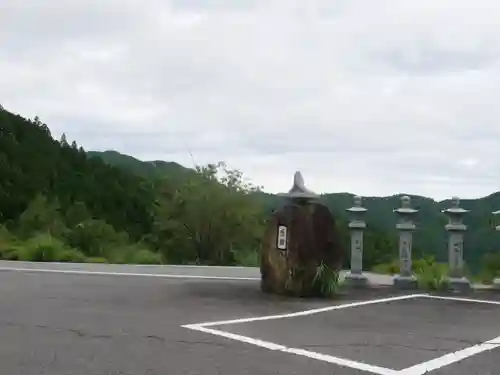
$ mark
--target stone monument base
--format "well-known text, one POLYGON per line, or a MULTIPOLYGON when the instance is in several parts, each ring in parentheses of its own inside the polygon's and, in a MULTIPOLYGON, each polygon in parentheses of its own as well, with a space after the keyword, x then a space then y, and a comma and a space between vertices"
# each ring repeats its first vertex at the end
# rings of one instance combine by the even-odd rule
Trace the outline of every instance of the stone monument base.
POLYGON ((362 274, 350 273, 345 276, 345 281, 347 286, 352 287, 357 287, 355 288, 362 287, 368 287, 369 283, 367 277, 362 274))
POLYGON ((398 289, 418 289, 418 284, 417 280, 415 276, 404 276, 398 275, 394 277, 393 282, 393 286, 398 289))
POLYGON ((451 277, 447 279, 449 285, 448 288, 449 289, 453 291, 464 292, 470 291, 472 289, 471 282, 465 277, 451 277))

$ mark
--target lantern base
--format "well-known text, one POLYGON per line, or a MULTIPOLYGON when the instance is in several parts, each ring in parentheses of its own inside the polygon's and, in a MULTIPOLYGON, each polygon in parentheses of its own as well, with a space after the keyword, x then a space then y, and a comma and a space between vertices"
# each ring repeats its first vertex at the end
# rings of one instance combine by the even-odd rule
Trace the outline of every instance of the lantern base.
POLYGON ((353 287, 357 288, 362 287, 368 287, 369 283, 367 278, 364 274, 360 273, 353 273, 351 272, 345 276, 345 281, 348 287, 353 287))
POLYGON ((418 284, 417 280, 414 275, 410 276, 404 276, 398 275, 394 277, 393 282, 393 286, 398 289, 418 289, 418 284))
POLYGON ((467 292, 471 290, 472 286, 471 287, 471 282, 465 277, 451 277, 449 278, 448 279, 449 289, 453 291, 460 292, 467 292))

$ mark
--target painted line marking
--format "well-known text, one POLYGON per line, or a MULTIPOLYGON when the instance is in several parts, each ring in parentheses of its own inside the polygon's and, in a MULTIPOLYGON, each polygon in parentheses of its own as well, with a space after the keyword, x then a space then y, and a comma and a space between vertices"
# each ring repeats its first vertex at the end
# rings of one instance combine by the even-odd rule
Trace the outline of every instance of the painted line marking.
MULTIPOLYGON (((480 344, 476 345, 454 352, 442 356, 407 368, 400 371, 400 375, 422 375, 426 373, 458 362, 483 352, 492 350, 500 347, 500 336, 480 344)), ((485 300, 461 297, 439 296, 427 294, 422 296, 422 298, 427 298, 441 300, 446 300, 471 303, 476 303, 496 305, 500 305, 500 301, 485 300)))
POLYGON ((301 349, 288 347, 278 344, 249 337, 226 332, 197 325, 193 325, 184 327, 194 330, 246 343, 250 344, 270 350, 307 357, 313 359, 359 370, 373 373, 379 375, 398 375, 399 371, 387 368, 371 365, 365 363, 319 353, 301 349))
POLYGON ((439 296, 427 294, 428 295, 423 295, 422 297, 434 299, 445 300, 457 301, 462 302, 481 303, 485 304, 500 305, 500 301, 489 300, 485 300, 469 298, 458 297, 444 296, 439 296))
POLYGON ((421 375, 455 363, 480 353, 500 347, 500 336, 480 344, 476 345, 400 370, 396 370, 368 364, 343 358, 327 355, 297 348, 292 348, 282 345, 258 339, 231 333, 207 327, 267 320, 290 318, 309 315, 353 307, 418 298, 428 298, 432 299, 500 305, 500 301, 483 300, 470 298, 439 296, 427 294, 412 294, 387 298, 349 303, 284 314, 210 322, 182 325, 183 328, 194 330, 261 347, 269 350, 304 356, 313 359, 380 375, 421 375))
POLYGON ((194 275, 172 274, 135 273, 122 272, 100 271, 73 270, 30 268, 0 267, 0 271, 6 271, 42 273, 58 273, 63 274, 86 275, 122 276, 140 276, 145 277, 168 278, 191 279, 202 279, 225 280, 255 281, 260 280, 260 278, 250 277, 215 276, 203 275, 194 275))
POLYGON ((372 373, 379 375, 395 375, 400 374, 398 370, 372 365, 365 363, 315 352, 298 348, 292 348, 282 345, 258 339, 227 332, 207 327, 267 320, 272 320, 290 318, 301 316, 306 316, 324 312, 369 305, 396 301, 412 299, 425 296, 425 294, 412 294, 365 301, 360 301, 307 310, 291 313, 248 318, 218 321, 184 325, 180 327, 215 335, 264 348, 269 350, 298 355, 321 361, 372 373))
MULTIPOLYGON (((81 263, 73 262, 75 263, 61 262, 43 262, 47 264, 61 265, 68 266, 68 264, 76 266, 81 266, 96 265, 105 267, 110 266, 117 266, 121 267, 125 266, 138 267, 151 268, 149 267, 168 268, 170 267, 175 268, 198 268, 231 269, 242 269, 255 270, 260 273, 259 267, 233 266, 224 266, 216 265, 212 266, 206 265, 190 265, 168 264, 129 264, 107 263, 81 263)), ((40 264, 40 262, 21 261, 5 260, 1 260, 0 263, 15 264, 40 264)))
POLYGON ((414 294, 410 295, 407 295, 391 297, 373 300, 352 302, 353 303, 348 303, 312 309, 291 313, 248 318, 244 318, 228 320, 190 324, 181 327, 190 328, 194 326, 199 327, 207 327, 212 326, 233 324, 278 319, 291 318, 301 316, 305 316, 325 312, 342 309, 360 306, 403 300, 416 298, 426 296, 426 294, 414 294))
POLYGON ((434 370, 447 366, 483 352, 492 350, 496 348, 500 347, 500 336, 480 344, 476 345, 451 353, 445 355, 441 357, 404 369, 399 372, 400 375, 422 375, 434 370))

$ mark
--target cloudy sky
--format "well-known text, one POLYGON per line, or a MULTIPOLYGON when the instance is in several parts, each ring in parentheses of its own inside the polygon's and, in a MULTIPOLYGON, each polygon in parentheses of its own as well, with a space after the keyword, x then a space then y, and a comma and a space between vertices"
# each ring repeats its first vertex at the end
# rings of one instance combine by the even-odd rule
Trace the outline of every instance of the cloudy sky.
POLYGON ((455 195, 465 198, 483 196, 500 189, 500 1, 490 0, 114 0, 0 0, 0 103, 7 109, 31 118, 38 114, 57 138, 63 131, 87 150, 114 149, 145 160, 158 159, 173 161, 189 166, 222 160, 244 172, 247 178, 271 192, 289 190, 294 170, 301 170, 309 188, 318 192, 347 191, 363 195, 390 195, 401 192, 425 195, 440 199, 455 195))

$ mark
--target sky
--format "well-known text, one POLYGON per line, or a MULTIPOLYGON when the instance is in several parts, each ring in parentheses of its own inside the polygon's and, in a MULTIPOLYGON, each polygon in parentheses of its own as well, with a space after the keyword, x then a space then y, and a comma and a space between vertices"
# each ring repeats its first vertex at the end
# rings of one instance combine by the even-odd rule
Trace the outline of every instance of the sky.
POLYGON ((443 199, 453 196, 476 198, 500 190, 500 1, 492 0, 163 0, 4 0, 0 1, 0 105, 27 118, 40 117, 57 139, 63 133, 87 150, 115 150, 146 160, 175 161, 187 166, 225 160, 229 167, 241 170, 248 180, 270 192, 285 192, 291 187, 294 171, 301 170, 307 187, 316 192, 349 192, 367 197, 407 193, 443 199))

